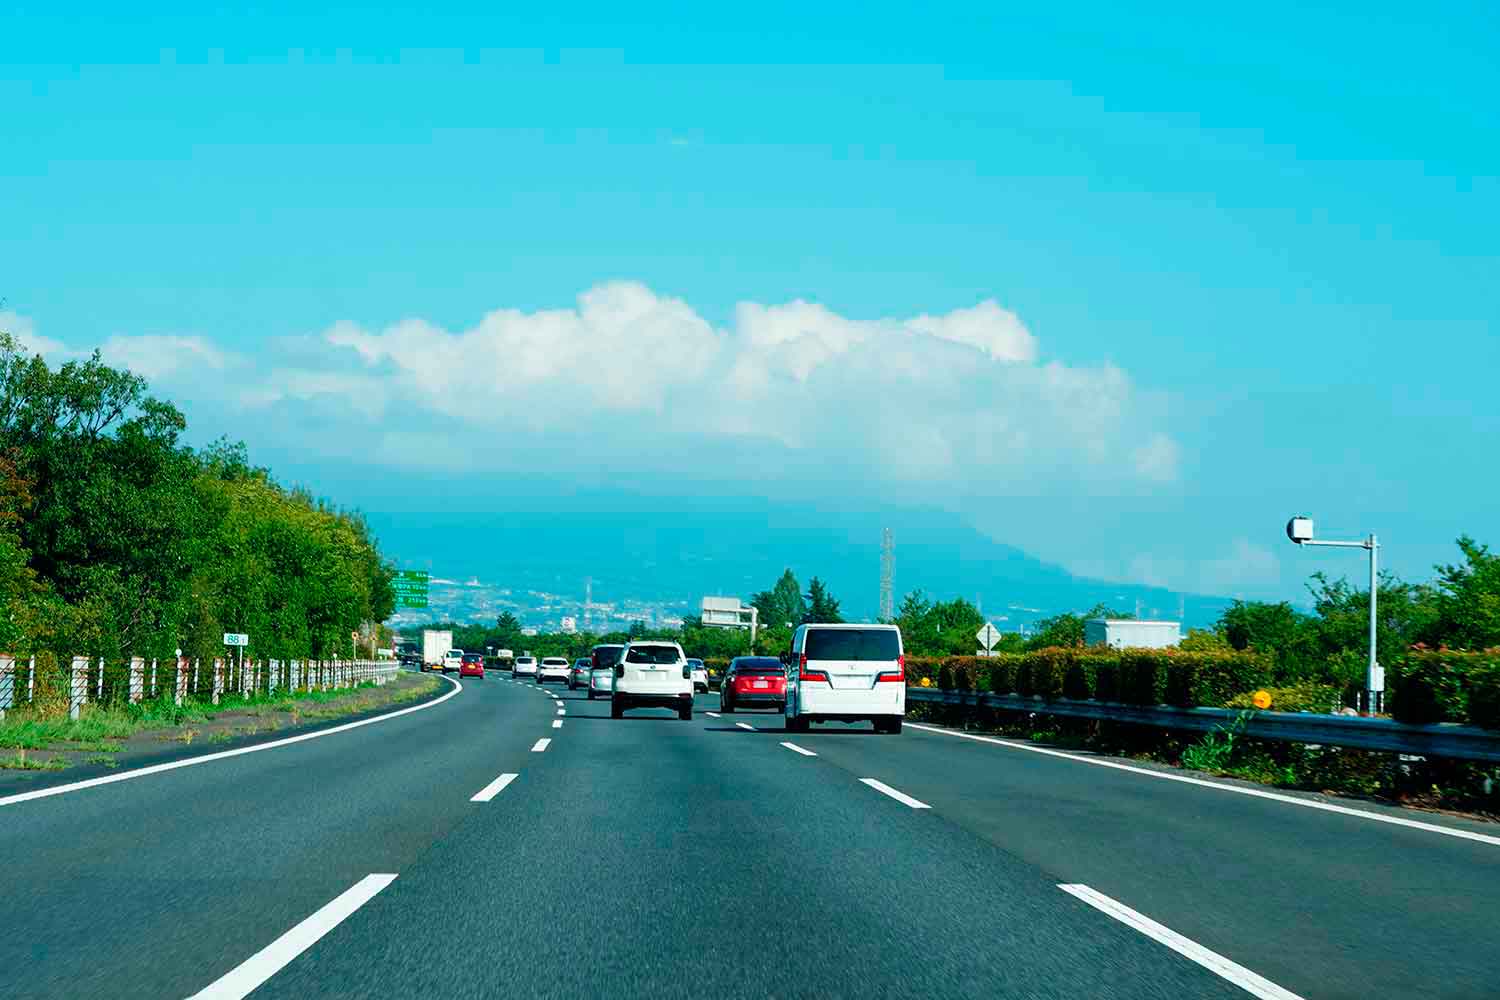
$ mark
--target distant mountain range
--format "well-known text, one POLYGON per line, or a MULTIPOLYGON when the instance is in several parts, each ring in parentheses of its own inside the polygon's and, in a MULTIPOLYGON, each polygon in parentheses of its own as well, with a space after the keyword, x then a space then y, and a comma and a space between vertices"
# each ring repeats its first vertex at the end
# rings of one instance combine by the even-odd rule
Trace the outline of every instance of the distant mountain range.
POLYGON ((986 537, 955 515, 934 510, 832 511, 767 503, 730 505, 696 500, 669 505, 658 499, 593 496, 566 498, 551 509, 517 509, 487 513, 369 514, 384 551, 403 568, 424 569, 453 580, 473 580, 514 592, 537 591, 582 599, 586 578, 591 578, 596 602, 685 603, 695 610, 702 595, 749 596, 768 587, 790 566, 804 586, 816 574, 828 584, 849 618, 872 618, 878 611, 882 529, 889 527, 895 536, 895 600, 916 588, 941 599, 961 596, 981 602, 987 618, 1011 629, 1044 616, 1103 603, 1148 617, 1184 618, 1187 625, 1208 625, 1232 602, 1226 598, 1179 594, 1154 587, 1085 579, 986 537))

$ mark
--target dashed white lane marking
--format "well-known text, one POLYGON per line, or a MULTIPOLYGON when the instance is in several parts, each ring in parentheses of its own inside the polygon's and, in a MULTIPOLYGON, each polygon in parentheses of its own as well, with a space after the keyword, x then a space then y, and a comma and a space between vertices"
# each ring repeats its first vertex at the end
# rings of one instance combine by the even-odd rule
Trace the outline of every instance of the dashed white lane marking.
POLYGON ((860 778, 860 782, 914 809, 929 809, 930 806, 891 787, 876 779, 870 778, 860 778))
POLYGON ((561 728, 563 724, 563 719, 555 719, 552 724, 552 728, 557 729, 561 728))
POLYGON ((514 773, 504 773, 471 798, 472 802, 487 802, 491 800, 514 780, 519 776, 514 773))
POLYGON ((755 731, 755 727, 750 724, 741 722, 737 722, 735 725, 739 728, 750 731, 755 731))
POLYGON ((532 752, 544 752, 550 744, 551 740, 550 738, 544 738, 538 740, 532 748, 532 752))
POLYGON ((712 711, 708 711, 704 714, 712 718, 720 718, 720 714, 712 711))
POLYGON ((137 778, 158 773, 277 748, 333 735, 435 707, 462 692, 464 687, 452 678, 441 677, 453 686, 453 690, 431 701, 370 718, 343 724, 320 731, 293 736, 247 747, 211 753, 182 760, 147 766, 116 774, 0 797, 0 807, 137 778))
POLYGON ((242 1000, 395 880, 397 874, 370 874, 278 938, 252 957, 195 995, 191 1000, 242 1000))
POLYGON ((1283 794, 1216 782, 1173 773, 1161 772, 1101 759, 1095 759, 1022 743, 907 722, 908 727, 927 732, 980 742, 1135 774, 1151 778, 1171 781, 1384 823, 1492 845, 1500 847, 1500 837, 1323 802, 1283 794))
POLYGON ((566 714, 566 709, 563 707, 558 707, 557 714, 561 716, 566 714))
POLYGON ((1058 884, 1059 888, 1091 906, 1153 939, 1261 1000, 1303 1000, 1299 996, 1181 935, 1123 904, 1083 884, 1058 884))
POLYGON ((811 757, 815 757, 818 755, 815 752, 808 750, 790 742, 783 741, 780 745, 801 755, 811 757))

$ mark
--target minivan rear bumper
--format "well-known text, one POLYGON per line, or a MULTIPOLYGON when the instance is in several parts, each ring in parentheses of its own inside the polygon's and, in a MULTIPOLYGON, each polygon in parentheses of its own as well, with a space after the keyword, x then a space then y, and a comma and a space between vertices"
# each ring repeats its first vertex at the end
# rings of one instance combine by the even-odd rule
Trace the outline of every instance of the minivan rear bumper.
POLYGON ((616 690, 612 692, 612 700, 625 708, 646 707, 659 707, 677 709, 683 705, 692 703, 693 695, 692 691, 673 693, 639 693, 616 690))
POLYGON ((805 682, 800 686, 796 702, 796 714, 833 720, 854 721, 879 717, 904 716, 906 691, 904 683, 884 682, 876 683, 872 689, 833 689, 822 684, 805 682))

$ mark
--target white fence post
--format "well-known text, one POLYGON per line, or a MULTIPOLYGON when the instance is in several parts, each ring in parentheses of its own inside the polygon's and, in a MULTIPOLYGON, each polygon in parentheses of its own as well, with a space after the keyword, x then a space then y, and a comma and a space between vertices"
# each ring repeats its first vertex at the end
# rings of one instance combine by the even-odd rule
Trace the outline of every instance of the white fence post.
POLYGON ((69 693, 69 715, 71 719, 76 720, 80 717, 82 706, 87 702, 88 690, 89 658, 82 656, 73 656, 71 660, 71 669, 69 693))
POLYGON ((179 656, 175 658, 174 695, 175 704, 179 707, 183 705, 187 692, 188 685, 187 660, 183 657, 179 656))
POLYGON ((196 697, 199 688, 200 666, 200 662, 199 658, 193 658, 192 689, 192 694, 196 697))
POLYGON ((8 709, 13 706, 14 694, 14 673, 15 657, 11 655, 0 654, 0 719, 4 718, 8 709))
POLYGON ((129 665, 129 691, 128 698, 130 703, 135 704, 142 700, 144 692, 144 658, 139 656, 132 656, 129 665))
POLYGON ((34 700, 36 668, 36 657, 33 655, 28 658, 28 675, 27 696, 28 704, 34 705, 34 700))
POLYGON ((153 658, 151 663, 150 684, 149 683, 150 698, 155 699, 158 693, 157 682, 157 658, 153 658))
POLYGON ((212 704, 219 705, 224 683, 224 662, 222 658, 214 658, 213 663, 212 696, 212 704))
POLYGON ((104 657, 98 657, 98 678, 96 692, 96 701, 102 702, 103 698, 103 691, 105 667, 105 662, 104 657))

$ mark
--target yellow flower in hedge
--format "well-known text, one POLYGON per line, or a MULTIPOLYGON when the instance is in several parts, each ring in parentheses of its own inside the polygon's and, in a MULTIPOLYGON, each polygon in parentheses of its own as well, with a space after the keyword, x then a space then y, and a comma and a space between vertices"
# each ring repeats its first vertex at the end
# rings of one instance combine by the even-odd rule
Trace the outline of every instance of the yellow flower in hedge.
POLYGON ((1272 703, 1272 695, 1267 691, 1263 689, 1256 691, 1252 698, 1253 705, 1258 709, 1269 709, 1272 703))
POLYGON ((920 686, 927 688, 931 687, 931 679, 925 676, 920 679, 920 686))

